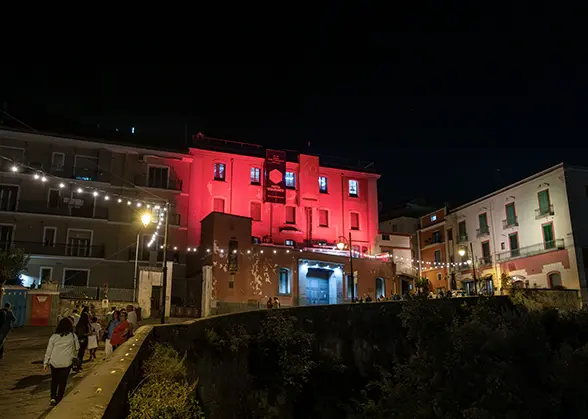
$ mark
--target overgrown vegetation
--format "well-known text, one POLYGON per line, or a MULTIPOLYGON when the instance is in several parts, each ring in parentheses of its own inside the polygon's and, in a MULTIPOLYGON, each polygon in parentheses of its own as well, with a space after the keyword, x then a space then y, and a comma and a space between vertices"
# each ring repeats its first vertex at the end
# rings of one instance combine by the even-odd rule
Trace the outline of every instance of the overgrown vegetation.
POLYGON ((22 285, 22 281, 20 277, 21 274, 27 271, 27 268, 30 258, 23 249, 12 247, 5 250, 0 250, 0 288, 4 285, 22 285))
POLYGON ((128 419, 169 419, 204 418, 197 399, 196 390, 197 382, 189 384, 187 380, 187 370, 185 364, 185 357, 181 357, 170 345, 156 344, 153 348, 153 354, 144 364, 143 368, 144 378, 138 389, 129 398, 130 411, 128 419))

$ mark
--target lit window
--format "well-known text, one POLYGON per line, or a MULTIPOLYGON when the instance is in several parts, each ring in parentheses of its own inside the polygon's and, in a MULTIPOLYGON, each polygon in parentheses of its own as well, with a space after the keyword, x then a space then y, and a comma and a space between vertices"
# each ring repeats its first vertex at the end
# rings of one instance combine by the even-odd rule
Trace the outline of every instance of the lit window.
POLYGON ((279 271, 279 286, 278 293, 281 295, 288 295, 291 293, 290 278, 290 274, 289 269, 284 268, 280 268, 279 271))
POLYGON ((327 177, 323 176, 319 176, 319 192, 322 193, 328 193, 328 188, 327 177))
POLYGON ((289 224, 295 224, 296 222, 296 208, 293 206, 287 206, 286 209, 286 223, 289 224))
POLYGON ((318 210, 319 218, 319 226, 322 227, 327 227, 329 226, 328 211, 324 209, 320 209, 318 210))
POLYGON ((213 211, 215 212, 219 212, 224 213, 225 203, 224 199, 222 198, 214 198, 213 201, 213 211))
POLYGON ((390 235, 388 234, 382 234, 382 240, 385 241, 389 241, 390 239, 390 235))
POLYGON ((296 186, 296 177, 294 172, 286 172, 285 177, 285 187, 294 189, 296 186))
POLYGON ((430 218, 431 222, 433 222, 437 220, 437 216, 436 215, 432 215, 430 218))
POLYGON ((225 179, 225 164, 223 163, 215 163, 214 166, 214 178, 215 180, 224 181, 225 179))
POLYGON ((353 197, 357 197, 358 195, 358 181, 356 180, 349 180, 349 196, 353 197))
POLYGON ((295 244, 294 240, 288 239, 286 240, 285 241, 285 245, 288 246, 294 246, 295 244))
POLYGON ((353 230, 359 230, 360 225, 359 224, 359 213, 353 212, 350 215, 350 229, 353 230))
POLYGON ((260 168, 254 167, 253 166, 250 170, 250 180, 251 184, 255 185, 259 185, 260 183, 260 168))
POLYGON ((261 221, 261 203, 257 202, 251 202, 250 207, 250 215, 253 221, 261 221))

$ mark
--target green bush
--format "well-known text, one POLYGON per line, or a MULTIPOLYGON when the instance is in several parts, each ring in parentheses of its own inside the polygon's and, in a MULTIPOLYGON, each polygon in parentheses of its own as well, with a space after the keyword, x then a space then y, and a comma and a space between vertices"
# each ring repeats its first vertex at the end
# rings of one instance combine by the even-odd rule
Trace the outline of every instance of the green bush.
POLYGON ((144 376, 151 380, 160 380, 175 381, 184 380, 187 374, 187 370, 185 364, 185 357, 181 357, 177 351, 167 344, 155 344, 153 347, 153 353, 149 359, 144 362, 143 369, 144 376))

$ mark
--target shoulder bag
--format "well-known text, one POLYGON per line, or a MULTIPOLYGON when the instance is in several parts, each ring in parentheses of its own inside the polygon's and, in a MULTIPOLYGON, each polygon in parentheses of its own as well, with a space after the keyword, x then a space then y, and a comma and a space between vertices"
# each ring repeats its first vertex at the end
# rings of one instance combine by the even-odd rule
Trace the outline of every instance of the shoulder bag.
POLYGON ((75 337, 73 333, 72 334, 72 341, 74 357, 72 359, 72 365, 73 369, 77 369, 81 367, 79 359, 77 356, 77 353, 75 345, 75 337))

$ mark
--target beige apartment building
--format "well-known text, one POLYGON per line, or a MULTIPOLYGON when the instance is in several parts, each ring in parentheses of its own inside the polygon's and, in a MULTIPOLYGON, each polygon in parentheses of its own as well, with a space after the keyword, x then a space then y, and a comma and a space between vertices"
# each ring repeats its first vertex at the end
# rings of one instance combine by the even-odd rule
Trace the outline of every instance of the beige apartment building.
POLYGON ((8 160, 0 159, 0 246, 4 249, 12 245, 25 249, 31 256, 27 274, 24 278, 27 285, 51 281, 62 285, 99 286, 106 284, 112 288, 133 288, 137 234, 139 238, 139 265, 157 265, 162 259, 163 228, 152 247, 146 247, 155 230, 155 223, 144 228, 140 217, 147 211, 146 204, 140 204, 137 200, 148 200, 155 203, 171 202, 168 248, 174 261, 173 276, 174 281, 186 278, 186 252, 190 244, 186 242, 185 213, 188 193, 178 179, 178 172, 191 165, 185 153, 124 146, 80 139, 11 130, 0 130, 0 155, 19 163, 15 168, 8 160))

